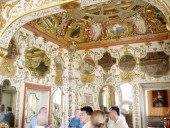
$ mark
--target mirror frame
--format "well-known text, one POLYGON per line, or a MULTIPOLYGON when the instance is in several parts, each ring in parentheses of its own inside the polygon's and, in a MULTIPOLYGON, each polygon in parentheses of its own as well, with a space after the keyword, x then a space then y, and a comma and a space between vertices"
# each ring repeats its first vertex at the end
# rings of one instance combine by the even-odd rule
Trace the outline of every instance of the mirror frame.
POLYGON ((27 98, 27 94, 26 96, 27 92, 27 90, 30 89, 38 90, 43 91, 47 91, 49 94, 48 103, 50 103, 46 106, 48 106, 48 123, 50 123, 51 111, 51 87, 49 86, 36 85, 32 84, 25 84, 24 94, 23 107, 22 122, 22 127, 24 128, 25 126, 25 110, 27 98))

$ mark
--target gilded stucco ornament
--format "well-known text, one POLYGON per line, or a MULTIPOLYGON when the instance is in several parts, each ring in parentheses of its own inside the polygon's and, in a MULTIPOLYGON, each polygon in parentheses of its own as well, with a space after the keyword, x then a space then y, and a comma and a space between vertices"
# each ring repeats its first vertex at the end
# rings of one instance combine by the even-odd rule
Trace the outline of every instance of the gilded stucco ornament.
MULTIPOLYGON (((50 1, 44 0, 35 0, 37 1, 30 0, 32 1, 24 0, 20 1, 18 0, 14 0, 12 1, 6 2, 3 9, 0 12, 4 14, 2 19, 5 19, 5 23, 1 29, 0 30, 0 36, 1 38, 0 43, 3 48, 7 48, 9 42, 12 37, 13 34, 23 25, 33 20, 38 18, 56 13, 62 12, 63 10, 59 8, 59 5, 61 5, 68 2, 75 1, 73 0, 48 0, 50 1), (27 10, 28 8, 29 5, 29 11, 27 10), (5 9, 8 8, 8 10, 5 9), (7 37, 9 38, 6 38, 7 37)), ((105 1, 107 0, 97 1, 99 0, 88 1, 87 3, 87 0, 82 0, 81 2, 81 6, 86 6, 92 4, 94 4, 105 1)))
POLYGON ((45 77, 45 76, 49 71, 50 64, 50 60, 47 56, 45 52, 39 49, 35 48, 28 48, 30 49, 26 50, 25 56, 26 60, 25 63, 25 67, 28 68, 32 75, 39 78, 45 77))
POLYGON ((168 55, 170 55, 170 41, 166 42, 164 42, 163 47, 164 52, 168 55))
POLYGON ((134 80, 136 76, 135 73, 136 72, 121 72, 120 75, 121 80, 125 82, 130 82, 134 80))
POLYGON ((8 53, 9 52, 5 49, 0 47, 0 57, 5 57, 8 53))

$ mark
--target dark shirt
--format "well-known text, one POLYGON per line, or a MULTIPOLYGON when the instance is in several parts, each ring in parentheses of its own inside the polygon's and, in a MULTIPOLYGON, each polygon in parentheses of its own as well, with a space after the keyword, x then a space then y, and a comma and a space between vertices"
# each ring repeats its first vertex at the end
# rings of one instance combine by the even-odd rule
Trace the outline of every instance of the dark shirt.
POLYGON ((14 116, 12 112, 7 112, 6 114, 2 115, 1 119, 0 117, 0 122, 6 122, 4 121, 9 122, 7 123, 11 126, 9 127, 14 127, 14 116))

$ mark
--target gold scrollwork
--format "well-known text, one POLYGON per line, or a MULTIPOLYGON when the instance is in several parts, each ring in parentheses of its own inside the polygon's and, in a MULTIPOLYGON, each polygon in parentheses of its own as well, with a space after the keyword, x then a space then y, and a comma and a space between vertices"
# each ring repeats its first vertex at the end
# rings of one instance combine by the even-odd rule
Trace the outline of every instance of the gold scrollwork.
POLYGON ((5 49, 0 47, 0 57, 5 57, 8 53, 9 52, 5 49))
POLYGON ((130 82, 135 79, 135 72, 121 72, 120 76, 122 80, 122 81, 129 82, 130 82))
POLYGON ((95 79, 95 75, 93 74, 85 75, 87 74, 82 74, 81 77, 81 82, 84 83, 92 83, 95 79))
POLYGON ((64 39, 70 41, 83 42, 84 41, 84 37, 85 23, 84 21, 77 21, 79 22, 72 23, 68 28, 65 36, 64 39))

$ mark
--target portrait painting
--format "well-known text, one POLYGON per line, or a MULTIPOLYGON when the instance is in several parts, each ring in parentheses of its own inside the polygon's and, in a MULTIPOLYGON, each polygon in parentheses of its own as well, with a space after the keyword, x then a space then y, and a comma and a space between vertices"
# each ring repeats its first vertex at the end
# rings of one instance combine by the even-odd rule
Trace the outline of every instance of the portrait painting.
POLYGON ((168 107, 168 101, 167 94, 167 90, 156 90, 152 91, 153 105, 153 107, 168 107))

